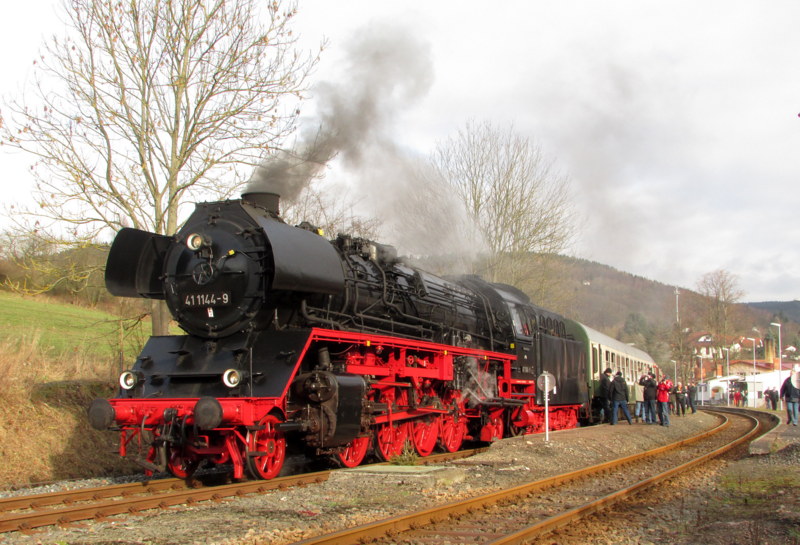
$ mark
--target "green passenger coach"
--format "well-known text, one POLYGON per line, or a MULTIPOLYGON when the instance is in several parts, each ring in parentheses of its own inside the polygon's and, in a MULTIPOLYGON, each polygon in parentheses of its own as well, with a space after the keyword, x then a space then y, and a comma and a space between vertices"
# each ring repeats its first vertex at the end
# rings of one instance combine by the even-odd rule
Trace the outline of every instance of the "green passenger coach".
POLYGON ((622 342, 578 322, 569 320, 568 331, 574 339, 583 343, 586 353, 588 387, 590 402, 589 414, 584 415, 589 422, 595 422, 601 419, 598 392, 600 374, 607 368, 611 368, 614 373, 621 371, 629 387, 629 400, 633 405, 634 399, 633 386, 643 374, 651 372, 658 374, 658 367, 653 358, 643 350, 622 342))

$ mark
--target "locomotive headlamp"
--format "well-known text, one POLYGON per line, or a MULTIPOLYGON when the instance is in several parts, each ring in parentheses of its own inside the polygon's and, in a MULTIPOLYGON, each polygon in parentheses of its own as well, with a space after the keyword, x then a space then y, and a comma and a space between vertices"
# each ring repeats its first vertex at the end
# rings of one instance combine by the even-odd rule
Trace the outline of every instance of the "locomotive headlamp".
POLYGON ((191 250, 196 252, 205 247, 210 246, 210 241, 206 237, 201 234, 197 233, 192 233, 187 237, 186 242, 186 246, 191 250))
POLYGON ((233 388, 239 385, 241 381, 241 375, 239 371, 235 369, 228 369, 223 373, 222 378, 224 385, 230 388, 233 388))
POLYGON ((135 387, 139 381, 138 375, 129 370, 122 373, 119 378, 119 383, 122 388, 126 390, 129 390, 135 387))

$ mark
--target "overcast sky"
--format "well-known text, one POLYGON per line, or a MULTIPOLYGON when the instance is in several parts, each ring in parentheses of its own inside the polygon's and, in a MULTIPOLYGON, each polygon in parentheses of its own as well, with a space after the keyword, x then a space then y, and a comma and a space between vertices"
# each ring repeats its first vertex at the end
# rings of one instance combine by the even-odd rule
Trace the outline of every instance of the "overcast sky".
MULTIPOLYGON (((295 26, 308 48, 326 38, 329 43, 315 78, 340 81, 349 77, 344 50, 366 32, 404 33, 422 44, 431 73, 427 84, 392 117, 391 131, 398 144, 423 157, 469 120, 489 121, 535 139, 572 181, 584 225, 570 253, 663 283, 694 289, 702 274, 723 268, 738 276, 747 301, 800 299, 800 116, 800 1, 576 1, 546 2, 408 1, 404 2, 301 0, 295 26)), ((3 96, 14 92, 28 72, 42 38, 60 30, 52 11, 57 0, 29 0, 5 6, 0 31, 4 76, 0 85, 3 96)), ((4 200, 24 200, 31 184, 24 170, 25 161, 2 152, 4 200)))

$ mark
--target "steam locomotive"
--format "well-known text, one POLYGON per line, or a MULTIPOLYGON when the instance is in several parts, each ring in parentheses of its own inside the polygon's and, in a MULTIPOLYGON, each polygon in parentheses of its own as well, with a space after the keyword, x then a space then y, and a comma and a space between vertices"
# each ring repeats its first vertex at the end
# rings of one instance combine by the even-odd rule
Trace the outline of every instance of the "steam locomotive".
POLYGON ((120 375, 118 394, 110 400, 96 399, 89 408, 89 420, 96 429, 120 432, 119 454, 134 458, 150 472, 166 470, 185 479, 202 464, 230 464, 234 478, 271 479, 279 474, 289 451, 330 458, 347 467, 357 466, 369 455, 385 461, 410 448, 423 457, 438 448, 456 452, 465 441, 491 442, 507 436, 544 431, 545 420, 553 430, 573 427, 596 419, 594 390, 599 369, 614 362, 630 367, 631 375, 654 364, 646 354, 533 304, 523 292, 511 286, 489 283, 476 276, 439 277, 404 264, 393 247, 345 235, 329 241, 309 223, 291 227, 278 217, 279 195, 252 190, 237 200, 200 203, 179 232, 171 237, 129 228, 121 229, 110 248, 105 277, 107 289, 116 296, 163 299, 185 335, 151 336, 131 368, 120 375), (549 412, 546 419, 544 393, 536 378, 548 376, 549 412))

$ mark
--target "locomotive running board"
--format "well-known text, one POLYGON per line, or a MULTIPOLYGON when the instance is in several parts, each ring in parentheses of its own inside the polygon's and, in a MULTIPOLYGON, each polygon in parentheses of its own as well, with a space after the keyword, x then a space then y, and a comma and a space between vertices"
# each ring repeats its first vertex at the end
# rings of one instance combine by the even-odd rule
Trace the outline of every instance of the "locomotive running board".
POLYGON ((485 350, 460 347, 426 341, 347 331, 337 331, 318 328, 312 328, 310 341, 332 342, 354 344, 371 350, 358 359, 353 359, 347 362, 345 368, 348 373, 360 375, 372 375, 376 377, 403 377, 449 381, 453 379, 453 362, 456 357, 472 358, 480 364, 487 364, 493 361, 502 363, 506 376, 510 375, 511 364, 517 359, 516 355, 485 350), (376 356, 379 350, 386 354, 385 362, 376 356))

